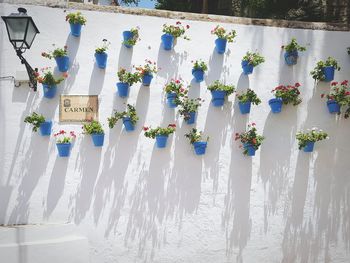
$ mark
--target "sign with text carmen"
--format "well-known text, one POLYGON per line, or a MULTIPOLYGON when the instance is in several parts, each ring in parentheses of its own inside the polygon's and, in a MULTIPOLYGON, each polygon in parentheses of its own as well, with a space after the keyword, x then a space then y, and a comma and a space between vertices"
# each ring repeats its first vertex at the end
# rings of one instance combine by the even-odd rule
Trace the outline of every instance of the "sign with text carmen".
POLYGON ((82 122, 94 120, 98 121, 98 95, 60 95, 59 112, 59 122, 82 122))

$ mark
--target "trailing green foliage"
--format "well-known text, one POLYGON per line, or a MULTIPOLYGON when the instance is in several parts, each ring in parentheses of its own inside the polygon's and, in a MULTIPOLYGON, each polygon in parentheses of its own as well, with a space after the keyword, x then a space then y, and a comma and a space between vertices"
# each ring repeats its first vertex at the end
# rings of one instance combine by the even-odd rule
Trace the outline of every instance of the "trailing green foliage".
POLYGON ((83 124, 83 127, 82 127, 85 134, 104 134, 104 131, 102 126, 100 122, 93 120, 91 122, 83 124))
POLYGON ((264 57, 259 54, 260 53, 254 52, 256 53, 250 52, 248 51, 244 57, 243 57, 242 61, 247 61, 249 65, 253 65, 255 67, 264 62, 266 62, 265 61, 264 57))
POLYGON ((202 137, 202 131, 198 131, 196 128, 192 128, 188 133, 184 135, 185 137, 189 139, 190 143, 192 144, 196 142, 204 141, 208 142, 209 141, 209 137, 208 137, 204 140, 202 137))
POLYGON ((261 102, 261 101, 255 92, 251 89, 247 89, 247 91, 240 94, 237 94, 237 99, 238 97, 239 102, 243 103, 250 102, 255 105, 259 105, 261 102))
POLYGON ((125 117, 129 117, 132 124, 135 125, 139 119, 137 115, 137 113, 135 107, 129 104, 127 104, 127 110, 122 112, 115 112, 114 115, 107 119, 108 120, 109 128, 113 128, 119 120, 125 118, 125 117))
MULTIPOLYGON (((249 144, 254 147, 255 150, 258 150, 264 139, 264 137, 258 134, 257 135, 257 130, 255 127, 255 123, 251 123, 253 124, 248 124, 248 131, 241 133, 236 133, 235 136, 235 140, 240 140, 243 145, 245 144, 249 144)), ((240 147, 242 148, 243 147, 243 152, 246 156, 248 153, 248 149, 246 148, 241 145, 240 147)))
POLYGON ((231 94, 235 91, 235 87, 232 85, 227 85, 220 83, 217 79, 212 85, 208 86, 208 88, 207 89, 211 91, 219 90, 221 91, 225 91, 227 96, 231 94))
POLYGON ((120 82, 124 83, 128 83, 130 86, 134 84, 135 83, 139 82, 141 79, 140 75, 137 71, 136 73, 127 72, 126 69, 122 68, 118 71, 117 75, 119 79, 120 82))
POLYGON ((32 113, 32 114, 25 117, 24 122, 33 125, 32 131, 35 132, 37 132, 40 127, 41 124, 45 122, 45 120, 44 116, 35 112, 32 113))
POLYGON ((82 12, 78 12, 74 13, 69 13, 66 17, 66 21, 67 21, 72 24, 78 24, 85 25, 87 21, 85 17, 80 13, 82 12))
POLYGON ((179 100, 177 104, 179 105, 179 114, 183 116, 186 121, 190 119, 190 113, 193 112, 198 112, 198 109, 201 105, 201 98, 194 99, 184 98, 183 100, 179 100))
POLYGON ((324 69, 325 67, 329 66, 333 66, 335 70, 339 71, 341 69, 337 62, 334 58, 330 57, 329 56, 325 62, 321 61, 317 62, 317 64, 316 66, 310 73, 313 79, 321 81, 325 80, 324 69))
POLYGON ((213 34, 217 36, 218 38, 222 39, 226 39, 228 43, 232 42, 237 35, 236 31, 234 30, 232 30, 227 33, 226 29, 217 25, 211 32, 211 34, 213 34))
POLYGON ((306 47, 302 46, 300 46, 297 42, 295 38, 292 38, 291 42, 287 45, 286 46, 282 46, 283 49, 288 52, 299 51, 306 51, 306 47))
POLYGON ((275 96, 277 98, 281 98, 284 104, 288 104, 292 103, 294 107, 302 102, 302 100, 300 97, 300 92, 298 88, 300 85, 301 84, 297 83, 293 86, 291 85, 283 86, 285 85, 281 85, 272 90, 272 92, 275 96))
POLYGON ((146 137, 154 139, 156 136, 160 135, 167 136, 175 132, 176 128, 176 125, 174 124, 169 124, 168 127, 165 128, 159 127, 153 129, 150 127, 143 127, 143 129, 145 132, 144 134, 146 137))
POLYGON ((327 133, 322 131, 323 130, 318 130, 315 128, 314 128, 310 131, 305 133, 301 132, 297 132, 296 137, 296 138, 298 141, 298 145, 299 149, 303 149, 307 144, 309 142, 315 142, 320 141, 326 139, 328 139, 328 135, 327 133))

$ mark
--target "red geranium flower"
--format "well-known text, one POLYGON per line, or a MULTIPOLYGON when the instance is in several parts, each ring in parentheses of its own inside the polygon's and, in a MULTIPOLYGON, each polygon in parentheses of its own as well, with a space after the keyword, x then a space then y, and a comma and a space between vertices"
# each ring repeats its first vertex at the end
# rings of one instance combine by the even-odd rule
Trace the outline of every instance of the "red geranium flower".
POLYGON ((301 86, 300 83, 297 82, 295 85, 295 87, 300 87, 301 86))
POLYGON ((145 131, 149 130, 149 127, 145 127, 144 125, 143 130, 145 131))

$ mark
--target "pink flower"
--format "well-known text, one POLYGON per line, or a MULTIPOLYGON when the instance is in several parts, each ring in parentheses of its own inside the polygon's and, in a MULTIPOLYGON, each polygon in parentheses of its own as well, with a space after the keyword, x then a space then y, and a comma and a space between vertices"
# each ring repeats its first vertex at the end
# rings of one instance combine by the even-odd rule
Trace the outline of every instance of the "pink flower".
POLYGON ((300 83, 296 82, 298 83, 295 83, 295 87, 300 87, 301 86, 300 83))
POLYGON ((254 122, 250 125, 255 126, 257 124, 254 122))
POLYGON ((337 82, 333 82, 332 81, 331 86, 335 86, 339 83, 337 82))
POLYGON ((188 25, 186 25, 186 28, 189 29, 191 27, 188 25))

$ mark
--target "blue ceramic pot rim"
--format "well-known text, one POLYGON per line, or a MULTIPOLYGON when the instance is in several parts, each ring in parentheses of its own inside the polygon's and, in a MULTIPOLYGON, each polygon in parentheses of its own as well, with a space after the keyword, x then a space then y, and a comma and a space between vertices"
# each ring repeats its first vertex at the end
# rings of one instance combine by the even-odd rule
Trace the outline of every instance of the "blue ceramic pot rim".
POLYGON ((273 98, 269 100, 269 104, 276 103, 281 103, 284 101, 280 98, 273 98))
POLYGON ((163 137, 168 137, 168 135, 156 135, 156 137, 165 138, 163 137))
POLYGON ((192 68, 192 73, 199 71, 197 72, 203 72, 204 74, 204 70, 197 68, 198 69, 192 68))
POLYGON ((327 105, 332 104, 338 104, 339 106, 339 103, 334 100, 328 100, 327 103, 327 105))

